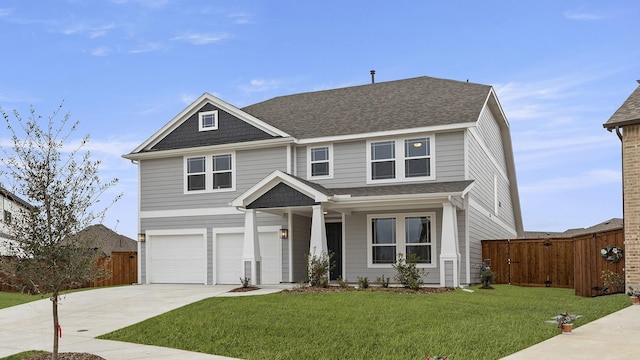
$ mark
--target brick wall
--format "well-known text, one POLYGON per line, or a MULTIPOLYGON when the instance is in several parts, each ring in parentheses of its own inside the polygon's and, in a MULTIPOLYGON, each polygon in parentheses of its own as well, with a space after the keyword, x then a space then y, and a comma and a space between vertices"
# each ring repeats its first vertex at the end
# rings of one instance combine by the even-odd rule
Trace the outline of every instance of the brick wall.
POLYGON ((640 124, 625 126, 623 129, 623 172, 624 194, 624 206, 625 250, 625 260, 626 266, 625 270, 626 284, 635 288, 640 288, 640 124))

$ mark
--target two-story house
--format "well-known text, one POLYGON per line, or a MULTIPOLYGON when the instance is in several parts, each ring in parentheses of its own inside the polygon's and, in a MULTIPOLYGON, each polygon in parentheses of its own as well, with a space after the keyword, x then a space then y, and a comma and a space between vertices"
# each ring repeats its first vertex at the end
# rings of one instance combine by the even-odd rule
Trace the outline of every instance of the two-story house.
POLYGON ((392 265, 401 254, 416 253, 419 265, 428 272, 424 283, 451 287, 478 282, 482 239, 521 237, 523 230, 509 125, 492 86, 427 77, 416 78, 283 96, 242 108, 238 108, 206 92, 125 157, 137 163, 139 174, 140 267, 140 283, 239 284, 241 277, 249 277, 252 283, 267 284, 303 281, 306 270, 305 254, 333 253, 336 266, 330 277, 354 281, 359 277, 394 277, 392 265))
POLYGON ((31 208, 31 205, 22 199, 0 185, 0 256, 12 255, 10 249, 11 237, 9 233, 9 225, 13 220, 15 216, 20 216, 20 209, 26 209, 31 208))

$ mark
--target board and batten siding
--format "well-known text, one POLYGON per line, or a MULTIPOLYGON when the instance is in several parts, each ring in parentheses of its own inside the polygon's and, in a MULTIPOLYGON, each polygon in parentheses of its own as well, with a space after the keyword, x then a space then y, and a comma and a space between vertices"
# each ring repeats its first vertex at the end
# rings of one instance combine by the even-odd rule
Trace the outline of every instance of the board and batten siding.
POLYGON ((275 170, 286 171, 286 147, 281 146, 256 150, 235 151, 235 165, 236 187, 235 191, 227 191, 184 194, 185 173, 183 156, 159 159, 143 160, 139 162, 141 183, 140 204, 140 211, 174 210, 204 208, 227 207, 228 203, 247 190, 275 170))

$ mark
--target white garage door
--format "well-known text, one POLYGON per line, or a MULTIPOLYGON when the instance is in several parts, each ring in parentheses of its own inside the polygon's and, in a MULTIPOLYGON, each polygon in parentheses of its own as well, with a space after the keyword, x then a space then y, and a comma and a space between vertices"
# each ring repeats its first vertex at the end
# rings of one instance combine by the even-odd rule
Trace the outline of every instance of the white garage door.
POLYGON ((202 234, 191 234, 189 235, 157 235, 149 236, 147 241, 148 253, 147 259, 150 263, 148 276, 149 278, 148 283, 193 283, 202 284, 206 283, 206 244, 202 234))
MULTIPOLYGON (((240 279, 243 275, 242 254, 244 238, 244 234, 240 233, 218 233, 216 238, 217 244, 217 248, 216 271, 218 284, 240 284, 240 279)), ((281 280, 281 250, 280 241, 277 232, 260 232, 259 234, 262 274, 262 284, 278 284, 281 280)))

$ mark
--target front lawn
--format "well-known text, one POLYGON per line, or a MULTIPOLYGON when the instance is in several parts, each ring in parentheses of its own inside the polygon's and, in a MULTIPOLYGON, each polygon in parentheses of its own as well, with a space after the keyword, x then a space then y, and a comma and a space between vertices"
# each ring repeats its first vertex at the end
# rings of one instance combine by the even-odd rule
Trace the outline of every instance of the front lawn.
POLYGON ((43 299, 49 297, 46 295, 28 295, 19 293, 9 292, 0 292, 0 309, 22 304, 34 301, 43 299))
POLYGON ((498 359, 558 334, 558 328, 544 321, 563 311, 584 315, 575 323, 576 327, 628 306, 628 297, 622 294, 591 298, 575 297, 573 289, 532 288, 498 285, 495 290, 477 290, 471 293, 460 290, 438 294, 400 294, 366 291, 319 293, 288 293, 243 297, 219 297, 207 299, 103 336, 100 338, 161 346, 246 359, 422 359, 427 355, 449 355, 449 359, 498 359))

